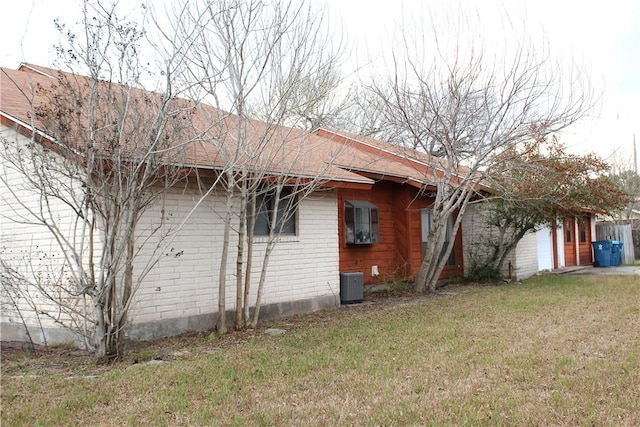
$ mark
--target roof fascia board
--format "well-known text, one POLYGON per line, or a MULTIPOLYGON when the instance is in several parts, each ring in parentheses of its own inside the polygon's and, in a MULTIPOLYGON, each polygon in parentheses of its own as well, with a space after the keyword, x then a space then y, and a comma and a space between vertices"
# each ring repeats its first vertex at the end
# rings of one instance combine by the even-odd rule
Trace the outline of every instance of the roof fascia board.
POLYGON ((16 70, 21 71, 22 68, 26 68, 32 72, 38 74, 48 77, 48 78, 57 79, 56 77, 49 74, 27 63, 23 62, 22 62, 18 68, 19 69, 16 70))
POLYGON ((7 122, 12 123, 18 126, 19 130, 18 131, 26 136, 30 133, 32 134, 36 134, 37 136, 45 139, 52 143, 56 143, 55 138, 36 128, 29 123, 23 121, 0 110, 0 117, 2 118, 2 122, 5 126, 10 127, 7 122), (22 133, 19 129, 23 129, 22 133))
POLYGON ((413 186, 417 188, 422 188, 426 186, 433 186, 429 182, 418 179, 414 177, 395 175, 387 173, 382 173, 378 171, 369 170, 358 168, 336 165, 350 171, 358 171, 358 174, 376 181, 384 180, 393 182, 397 183, 406 184, 413 186))

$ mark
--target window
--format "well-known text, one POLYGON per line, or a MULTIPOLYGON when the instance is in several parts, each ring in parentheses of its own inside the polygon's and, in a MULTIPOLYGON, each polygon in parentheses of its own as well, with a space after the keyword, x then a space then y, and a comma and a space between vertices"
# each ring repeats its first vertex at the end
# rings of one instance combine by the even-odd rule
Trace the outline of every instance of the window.
MULTIPOLYGON (((275 235, 296 235, 296 197, 292 190, 284 187, 281 191, 279 200, 276 207, 276 192, 273 190, 257 195, 256 200, 256 207, 254 229, 254 236, 268 236, 271 229, 271 216, 275 209, 277 209, 275 235)), ((247 223, 249 223, 250 209, 248 209, 247 216, 247 223)))
POLYGON ((364 201, 359 201, 347 200, 345 204, 346 241, 350 244, 366 244, 377 243, 379 240, 379 227, 378 208, 370 202, 364 201))
MULTIPOLYGON (((425 256, 427 247, 428 238, 433 222, 433 214, 432 209, 421 209, 422 225, 422 255, 425 256)), ((444 256, 449 242, 454 238, 453 233, 453 215, 450 215, 447 220, 445 237, 445 241, 440 256, 440 260, 444 256)), ((455 253, 455 247, 449 256, 445 265, 451 266, 456 264, 455 253)))
POLYGON ((585 221, 580 221, 579 225, 580 243, 586 243, 587 241, 587 234, 586 225, 585 221))
POLYGON ((573 225, 570 221, 565 221, 564 225, 565 231, 565 239, 566 243, 571 243, 572 241, 572 234, 571 230, 573 225))

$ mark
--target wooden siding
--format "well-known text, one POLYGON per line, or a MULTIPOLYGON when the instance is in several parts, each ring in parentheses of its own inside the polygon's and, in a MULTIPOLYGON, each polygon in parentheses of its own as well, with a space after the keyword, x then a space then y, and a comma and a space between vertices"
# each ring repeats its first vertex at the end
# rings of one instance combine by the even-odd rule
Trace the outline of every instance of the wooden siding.
MULTIPOLYGON (((381 180, 373 186, 372 190, 339 189, 338 194, 339 265, 340 272, 363 272, 364 283, 377 283, 404 278, 413 279, 419 270, 422 260, 421 215, 420 210, 431 206, 433 199, 425 197, 417 197, 417 189, 411 186, 381 180), (344 200, 359 200, 371 202, 379 208, 380 242, 368 245, 346 244, 346 237, 344 211, 344 200), (378 266, 379 277, 372 277, 372 266, 378 266)), ((455 247, 456 266, 445 266, 440 278, 463 277, 463 264, 462 237, 460 231, 456 234, 455 247)))

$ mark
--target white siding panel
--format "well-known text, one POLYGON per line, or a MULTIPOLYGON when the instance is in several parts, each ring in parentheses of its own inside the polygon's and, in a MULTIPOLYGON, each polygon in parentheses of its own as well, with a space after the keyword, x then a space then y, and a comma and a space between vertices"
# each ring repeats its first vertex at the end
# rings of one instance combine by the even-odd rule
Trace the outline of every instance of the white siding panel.
POLYGON ((558 262, 558 268, 562 268, 566 266, 565 262, 564 241, 565 237, 563 225, 562 223, 559 223, 556 232, 556 238, 557 246, 555 249, 557 254, 558 262))

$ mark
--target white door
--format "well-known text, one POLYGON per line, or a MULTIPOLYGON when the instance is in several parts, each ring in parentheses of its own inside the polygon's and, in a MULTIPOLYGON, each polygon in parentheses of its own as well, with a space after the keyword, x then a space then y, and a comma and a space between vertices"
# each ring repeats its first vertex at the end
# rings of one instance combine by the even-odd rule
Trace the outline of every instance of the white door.
POLYGON ((552 241, 551 228, 545 227, 536 232, 537 245, 538 263, 538 271, 549 270, 553 270, 553 245, 552 241))

